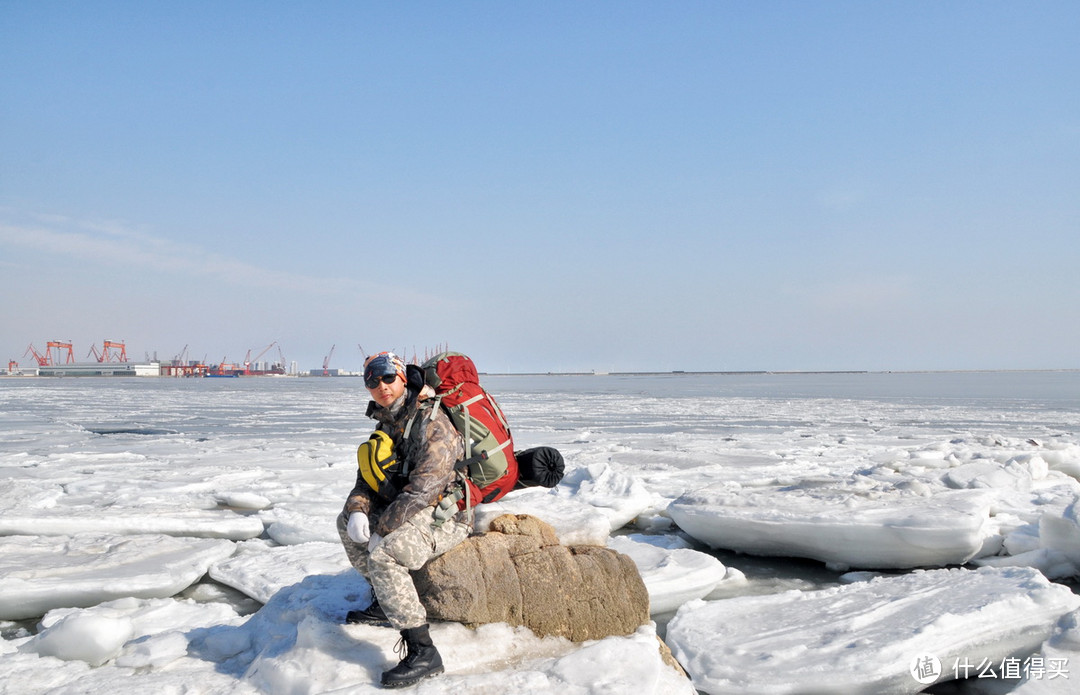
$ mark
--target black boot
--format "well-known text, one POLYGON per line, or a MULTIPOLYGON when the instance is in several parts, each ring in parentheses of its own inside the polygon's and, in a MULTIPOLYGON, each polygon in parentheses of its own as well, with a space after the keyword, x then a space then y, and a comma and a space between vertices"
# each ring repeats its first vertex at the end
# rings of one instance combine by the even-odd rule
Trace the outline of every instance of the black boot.
POLYGON ((441 656, 434 645, 429 634, 429 626, 426 624, 419 627, 401 630, 402 640, 404 644, 405 656, 396 667, 383 673, 381 681, 384 688, 396 688, 412 685, 423 679, 443 672, 444 668, 441 656))
POLYGON ((364 624, 388 627, 390 624, 386 615, 379 603, 377 598, 373 594, 373 599, 370 605, 366 609, 349 611, 346 616, 346 623, 353 624, 364 624))

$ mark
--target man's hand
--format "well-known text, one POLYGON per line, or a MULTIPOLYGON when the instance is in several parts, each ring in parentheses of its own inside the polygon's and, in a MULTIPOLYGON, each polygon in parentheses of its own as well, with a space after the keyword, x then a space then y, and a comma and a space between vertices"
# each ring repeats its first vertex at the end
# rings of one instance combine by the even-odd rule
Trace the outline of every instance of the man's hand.
POLYGON ((354 512, 349 517, 347 525, 347 534, 351 540, 359 544, 363 544, 367 542, 371 536, 367 514, 362 512, 354 512))

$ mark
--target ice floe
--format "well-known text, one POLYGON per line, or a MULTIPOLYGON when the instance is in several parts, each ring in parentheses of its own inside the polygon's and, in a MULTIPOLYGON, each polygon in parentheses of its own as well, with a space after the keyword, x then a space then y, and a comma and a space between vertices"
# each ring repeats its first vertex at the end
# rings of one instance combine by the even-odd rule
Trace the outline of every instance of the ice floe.
POLYGON ((231 556, 235 549, 232 542, 225 540, 174 537, 161 535, 99 535, 86 534, 71 536, 0 536, 0 619, 13 620, 42 616, 50 609, 62 607, 86 607, 122 597, 161 598, 175 595, 199 580, 213 563, 231 556))
POLYGON ((983 569, 976 571, 953 569, 918 571, 900 576, 885 576, 820 591, 742 597, 713 602, 695 601, 683 606, 668 626, 667 641, 676 655, 692 675, 697 688, 707 693, 792 693, 825 692, 840 694, 916 693, 935 681, 956 678, 954 669, 966 664, 999 666, 1007 660, 1037 650, 1061 618, 1080 608, 1080 597, 1029 568, 983 569))

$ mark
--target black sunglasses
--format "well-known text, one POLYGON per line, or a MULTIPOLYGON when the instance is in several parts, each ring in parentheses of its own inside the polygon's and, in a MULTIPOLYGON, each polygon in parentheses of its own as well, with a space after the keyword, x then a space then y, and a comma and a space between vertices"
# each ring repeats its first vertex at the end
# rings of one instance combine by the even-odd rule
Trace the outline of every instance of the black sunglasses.
POLYGON ((366 387, 369 389, 373 389, 377 387, 380 382, 387 384, 391 384, 398 378, 398 374, 394 373, 381 376, 381 377, 374 376, 366 378, 364 382, 366 387))

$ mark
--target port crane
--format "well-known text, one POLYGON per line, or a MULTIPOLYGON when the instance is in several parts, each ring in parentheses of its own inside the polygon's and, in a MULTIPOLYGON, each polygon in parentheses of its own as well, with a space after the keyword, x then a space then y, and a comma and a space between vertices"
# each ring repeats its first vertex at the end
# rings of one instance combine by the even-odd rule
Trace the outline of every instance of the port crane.
POLYGON ((116 362, 127 362, 126 348, 124 342, 117 342, 104 339, 102 353, 98 353, 95 346, 92 345, 90 351, 87 356, 93 355, 98 363, 103 363, 112 361, 113 355, 108 352, 112 349, 119 349, 119 354, 116 355, 116 362))
POLYGON ((56 340, 47 342, 47 351, 48 365, 59 364, 59 359, 63 350, 67 350, 65 364, 72 364, 76 361, 73 354, 73 346, 71 342, 55 341, 56 340), (57 358, 56 362, 52 362, 52 350, 57 348, 57 358))
POLYGON ((206 364, 206 357, 200 362, 190 360, 189 353, 189 345, 185 345, 181 351, 169 361, 160 365, 161 374, 165 376, 180 376, 184 377, 199 376, 205 376, 209 373, 209 369, 206 364))
POLYGON ((226 362, 227 357, 223 356, 215 368, 209 371, 209 373, 218 376, 229 376, 233 375, 234 369, 234 365, 230 363, 226 362))
POLYGON ((51 366, 60 364, 60 357, 66 348, 67 354, 65 364, 71 364, 76 362, 73 353, 73 346, 71 342, 54 341, 47 341, 47 349, 44 355, 38 352, 31 342, 24 356, 28 353, 32 354, 39 367, 51 366), (57 351, 57 356, 55 362, 53 358, 53 351, 54 347, 57 351))
POLYGON ((327 356, 324 358, 322 368, 322 376, 328 376, 329 374, 328 369, 330 361, 336 347, 336 344, 332 346, 332 347, 327 356))
POLYGON ((102 361, 107 362, 111 361, 112 357, 109 352, 110 349, 118 349, 119 353, 116 357, 116 362, 127 362, 128 358, 126 352, 126 348, 123 341, 116 342, 118 341, 103 340, 103 346, 102 361))
POLYGON ((51 355, 47 354, 43 355, 37 352, 32 343, 31 343, 23 356, 24 357, 28 354, 32 354, 39 367, 49 366, 51 364, 50 359, 51 355))
POLYGON ((252 364, 257 363, 259 359, 269 351, 278 341, 274 341, 265 348, 253 359, 251 359, 251 350, 249 349, 245 358, 244 365, 244 373, 250 373, 252 364))

